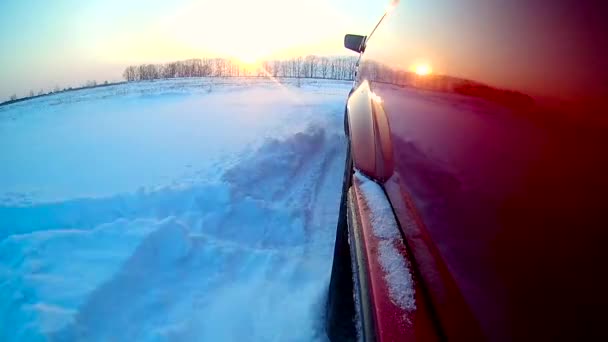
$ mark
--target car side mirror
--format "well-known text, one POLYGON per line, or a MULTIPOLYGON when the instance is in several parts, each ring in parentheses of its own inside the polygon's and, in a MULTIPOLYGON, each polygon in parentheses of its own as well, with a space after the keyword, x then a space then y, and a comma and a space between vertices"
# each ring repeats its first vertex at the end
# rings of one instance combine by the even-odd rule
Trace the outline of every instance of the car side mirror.
POLYGON ((366 37, 360 35, 346 34, 344 38, 344 45, 345 47, 358 53, 364 52, 365 48, 364 44, 365 42, 366 37))

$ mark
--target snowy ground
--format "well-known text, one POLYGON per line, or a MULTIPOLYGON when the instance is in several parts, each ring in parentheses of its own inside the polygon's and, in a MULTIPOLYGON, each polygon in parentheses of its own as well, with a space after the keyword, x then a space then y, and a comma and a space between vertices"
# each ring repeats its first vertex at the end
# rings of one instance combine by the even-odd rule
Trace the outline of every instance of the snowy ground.
POLYGON ((32 340, 87 341, 181 340, 306 341, 324 339, 322 316, 331 263, 345 152, 342 122, 344 101, 351 84, 346 82, 308 81, 297 87, 295 81, 279 84, 269 80, 241 79, 192 79, 138 83, 66 93, 0 107, 0 341, 32 340))

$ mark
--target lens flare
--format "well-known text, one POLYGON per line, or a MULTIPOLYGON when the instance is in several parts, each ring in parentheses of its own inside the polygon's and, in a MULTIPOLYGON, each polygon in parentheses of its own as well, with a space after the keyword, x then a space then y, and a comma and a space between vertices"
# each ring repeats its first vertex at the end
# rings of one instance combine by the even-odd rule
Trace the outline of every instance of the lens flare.
POLYGON ((389 4, 385 6, 385 8, 386 12, 390 12, 399 4, 399 0, 391 0, 389 4))

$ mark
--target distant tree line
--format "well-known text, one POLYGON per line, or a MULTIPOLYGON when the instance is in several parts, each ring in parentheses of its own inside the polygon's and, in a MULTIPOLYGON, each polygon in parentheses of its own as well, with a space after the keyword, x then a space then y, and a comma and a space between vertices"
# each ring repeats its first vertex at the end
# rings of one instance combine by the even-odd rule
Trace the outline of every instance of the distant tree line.
MULTIPOLYGON (((122 74, 126 81, 136 81, 160 79, 194 77, 234 77, 245 76, 301 78, 316 78, 340 80, 354 80, 357 57, 352 56, 328 57, 314 56, 310 56, 293 58, 284 60, 277 60, 265 61, 254 67, 245 65, 237 61, 226 58, 212 58, 192 59, 161 64, 145 64, 127 67, 122 74)), ((0 103, 2 105, 13 103, 48 95, 75 90, 119 84, 106 82, 98 83, 93 80, 85 83, 78 87, 70 87, 62 88, 55 86, 52 90, 46 91, 41 89, 37 92, 30 90, 27 96, 19 97, 15 94, 11 95, 8 100, 0 103)))
POLYGON ((256 67, 249 67, 234 60, 222 58, 202 59, 192 59, 161 64, 145 64, 127 67, 122 74, 126 81, 135 81, 190 77, 224 77, 257 76, 287 77, 300 78, 317 78, 341 80, 353 80, 357 57, 330 57, 308 56, 282 60, 264 61, 256 67))
POLYGON ((36 93, 32 90, 30 90, 27 96, 19 97, 15 94, 10 95, 9 100, 0 103, 0 105, 5 105, 18 102, 49 95, 77 90, 93 88, 102 87, 120 84, 125 82, 108 82, 107 80, 102 83, 98 83, 94 80, 89 80, 80 86, 76 87, 71 87, 71 86, 63 88, 56 86, 51 90, 45 92, 42 88, 36 93))

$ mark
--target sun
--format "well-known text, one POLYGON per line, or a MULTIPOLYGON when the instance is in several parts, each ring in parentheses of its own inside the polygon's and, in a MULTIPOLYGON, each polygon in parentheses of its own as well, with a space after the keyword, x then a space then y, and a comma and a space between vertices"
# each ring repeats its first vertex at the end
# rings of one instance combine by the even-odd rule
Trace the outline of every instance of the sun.
POLYGON ((242 56, 238 57, 239 61, 243 64, 248 66, 252 66, 257 64, 258 61, 257 58, 247 55, 246 56, 242 56))
POLYGON ((413 72, 420 76, 424 76, 428 75, 432 73, 432 69, 430 65, 426 63, 420 63, 422 64, 417 64, 412 67, 413 72))

